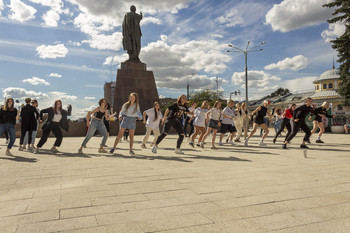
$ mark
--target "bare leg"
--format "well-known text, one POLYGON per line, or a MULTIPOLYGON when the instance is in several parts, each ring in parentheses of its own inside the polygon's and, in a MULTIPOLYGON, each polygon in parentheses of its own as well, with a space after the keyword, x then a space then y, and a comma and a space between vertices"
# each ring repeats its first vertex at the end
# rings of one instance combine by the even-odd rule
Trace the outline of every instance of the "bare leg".
POLYGON ((135 130, 130 130, 129 128, 129 135, 130 139, 129 144, 129 149, 132 150, 133 146, 134 138, 134 134, 135 130))
POLYGON ((217 129, 213 129, 212 142, 212 147, 215 147, 215 143, 217 131, 217 129))
POLYGON ((269 130, 266 124, 261 124, 260 126, 264 131, 264 135, 263 133, 262 139, 265 139, 267 136, 269 132, 269 130))
POLYGON ((205 127, 199 127, 200 133, 199 142, 202 141, 205 134, 205 127))
POLYGON ((126 129, 125 128, 121 128, 119 131, 117 138, 115 140, 114 144, 113 149, 115 149, 123 135, 126 129))

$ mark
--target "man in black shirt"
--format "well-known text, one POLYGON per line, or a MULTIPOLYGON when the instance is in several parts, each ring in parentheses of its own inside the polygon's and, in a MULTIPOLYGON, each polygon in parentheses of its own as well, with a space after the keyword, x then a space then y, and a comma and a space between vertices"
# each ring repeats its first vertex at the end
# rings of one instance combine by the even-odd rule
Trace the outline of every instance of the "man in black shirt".
POLYGON ((305 135, 302 143, 300 147, 301 148, 308 148, 305 144, 309 139, 311 135, 311 132, 308 126, 306 125, 305 120, 306 116, 310 113, 311 109, 311 105, 313 100, 310 98, 305 99, 305 104, 295 109, 294 113, 293 114, 294 119, 293 124, 293 130, 291 134, 287 137, 282 147, 283 149, 287 149, 287 143, 289 143, 295 136, 299 130, 301 128, 305 133, 305 135))
MULTIPOLYGON (((26 98, 25 100, 26 104, 22 109, 20 115, 21 119, 21 130, 20 145, 19 150, 21 151, 23 150, 23 146, 24 138, 27 131, 28 133, 28 142, 32 142, 32 133, 35 129, 36 131, 37 123, 37 119, 39 118, 39 114, 37 110, 34 106, 30 105, 31 99, 32 98, 26 98)), ((28 150, 33 150, 29 143, 28 148, 28 150)))

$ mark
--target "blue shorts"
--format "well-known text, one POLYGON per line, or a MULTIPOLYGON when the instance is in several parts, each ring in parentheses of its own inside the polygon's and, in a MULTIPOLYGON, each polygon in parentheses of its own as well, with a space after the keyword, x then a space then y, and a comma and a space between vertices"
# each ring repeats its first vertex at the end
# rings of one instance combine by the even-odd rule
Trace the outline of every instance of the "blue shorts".
POLYGON ((218 129, 219 127, 219 121, 217 120, 211 119, 210 118, 208 127, 215 129, 218 129))
POLYGON ((133 130, 137 129, 136 128, 136 123, 137 117, 133 117, 123 116, 123 117, 121 121, 120 128, 128 129, 133 130))

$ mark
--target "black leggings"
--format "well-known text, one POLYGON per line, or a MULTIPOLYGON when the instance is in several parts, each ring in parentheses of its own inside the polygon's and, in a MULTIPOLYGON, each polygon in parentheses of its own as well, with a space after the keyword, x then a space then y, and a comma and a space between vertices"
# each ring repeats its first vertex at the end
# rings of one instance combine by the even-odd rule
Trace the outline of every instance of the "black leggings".
POLYGON ((194 131, 193 120, 189 123, 189 120, 192 118, 188 117, 187 117, 185 122, 184 131, 186 137, 187 135, 186 136, 187 132, 186 128, 187 130, 187 125, 189 124, 190 126, 190 131, 188 136, 190 137, 193 133, 194 131))
POLYGON ((43 134, 37 146, 37 147, 41 148, 46 142, 51 131, 52 131, 55 137, 56 137, 56 142, 55 140, 54 146, 58 147, 60 146, 62 142, 63 136, 61 129, 59 125, 59 123, 55 122, 51 122, 49 126, 44 130, 43 129, 43 134))
POLYGON ((305 132, 305 135, 303 141, 306 142, 308 141, 311 135, 311 133, 310 129, 306 124, 304 121, 302 122, 293 122, 293 130, 291 134, 286 139, 287 142, 290 142, 295 136, 298 132, 300 128, 305 132))
POLYGON ((277 133, 275 137, 276 140, 277 138, 281 133, 284 129, 284 127, 286 127, 288 132, 287 133, 285 137, 285 141, 291 133, 291 128, 290 119, 286 118, 283 118, 283 119, 280 129, 277 133))
POLYGON ((179 149, 181 146, 184 136, 184 131, 182 126, 179 120, 175 120, 171 119, 170 120, 166 120, 164 127, 164 129, 162 133, 158 138, 156 142, 156 145, 158 145, 167 135, 171 128, 172 127, 175 129, 179 136, 178 140, 177 141, 177 148, 179 149))

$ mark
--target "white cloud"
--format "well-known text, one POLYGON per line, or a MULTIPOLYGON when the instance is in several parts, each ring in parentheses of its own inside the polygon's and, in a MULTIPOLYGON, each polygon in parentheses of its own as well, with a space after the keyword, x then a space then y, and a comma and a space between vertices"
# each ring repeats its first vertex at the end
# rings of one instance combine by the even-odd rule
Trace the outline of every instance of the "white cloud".
POLYGON ((40 58, 46 59, 47 58, 55 59, 58 57, 65 57, 66 55, 69 51, 63 44, 58 44, 54 46, 48 45, 49 46, 42 45, 37 47, 36 50, 40 58))
POLYGON ((59 13, 56 12, 58 11, 50 10, 46 12, 42 17, 42 18, 44 21, 44 26, 49 27, 57 27, 58 23, 59 19, 60 21, 60 17, 59 13))
POLYGON ((310 91, 314 90, 315 86, 314 87, 313 81, 318 77, 314 76, 310 76, 312 77, 305 77, 288 80, 284 81, 283 85, 284 87, 289 89, 292 93, 296 93, 310 91))
POLYGON ((95 48, 101 50, 105 49, 106 50, 113 50, 117 51, 121 49, 122 47, 122 33, 120 32, 116 32, 111 35, 97 34, 91 35, 90 39, 87 40, 83 40, 82 43, 86 43, 90 45, 91 48, 95 48))
POLYGON ((29 90, 29 91, 23 88, 15 87, 10 87, 6 88, 2 91, 3 93, 4 98, 8 98, 11 97, 15 99, 19 99, 23 100, 28 97, 33 98, 40 100, 44 100, 49 99, 49 96, 45 93, 33 91, 29 90))
POLYGON ((50 75, 48 76, 53 77, 60 78, 63 76, 57 73, 50 73, 50 75))
POLYGON ((328 29, 324 30, 321 34, 321 35, 325 40, 326 42, 330 42, 330 41, 335 39, 340 36, 344 33, 346 28, 344 23, 340 22, 336 22, 338 23, 330 24, 329 25, 328 29))
POLYGON ((283 60, 278 62, 277 64, 275 63, 265 66, 265 68, 263 69, 269 70, 274 69, 285 70, 290 69, 288 70, 298 71, 307 67, 307 63, 308 59, 304 56, 302 55, 298 55, 291 58, 286 58, 283 60))
POLYGON ((68 101, 77 100, 78 98, 78 97, 74 95, 70 95, 66 93, 57 91, 53 91, 55 92, 49 92, 51 98, 54 99, 59 99, 63 101, 64 100, 68 101))
POLYGON ((95 97, 89 96, 85 96, 84 99, 87 100, 95 100, 97 98, 95 97))
POLYGON ((0 0, 0 15, 1 17, 1 12, 4 8, 4 5, 3 0, 0 0))
MULTIPOLYGON (((280 77, 272 75, 263 71, 253 70, 249 71, 248 72, 248 87, 251 88, 256 88, 260 91, 271 90, 275 89, 278 85, 277 81, 279 81, 280 77)), ((232 76, 231 80, 233 84, 242 87, 240 88, 245 88, 245 72, 235 72, 232 76)))
POLYGON ((22 80, 23 83, 28 83, 32 85, 43 85, 47 86, 51 84, 50 83, 43 79, 37 77, 34 77, 30 78, 22 80))
POLYGON ((333 9, 322 7, 322 5, 331 1, 332 0, 284 0, 279 4, 275 4, 272 8, 266 15, 266 24, 270 24, 273 30, 273 31, 277 31, 286 32, 301 28, 326 22, 326 20, 331 18, 331 14, 335 10, 333 9))
POLYGON ((106 58, 104 63, 102 64, 105 65, 116 65, 120 66, 120 62, 121 63, 125 61, 129 59, 127 58, 129 58, 127 53, 123 53, 125 54, 114 56, 110 56, 106 58))
POLYGON ((10 11, 9 18, 17 21, 24 22, 29 20, 34 19, 35 15, 37 11, 35 8, 24 3, 19 0, 11 0, 11 2, 9 6, 10 7, 10 11))
POLYGON ((214 38, 223 38, 223 35, 219 34, 214 34, 214 33, 210 35, 214 38))
POLYGON ((158 25, 162 24, 162 21, 160 19, 153 17, 145 17, 141 20, 141 24, 140 22, 141 26, 143 26, 149 24, 158 24, 158 25))

